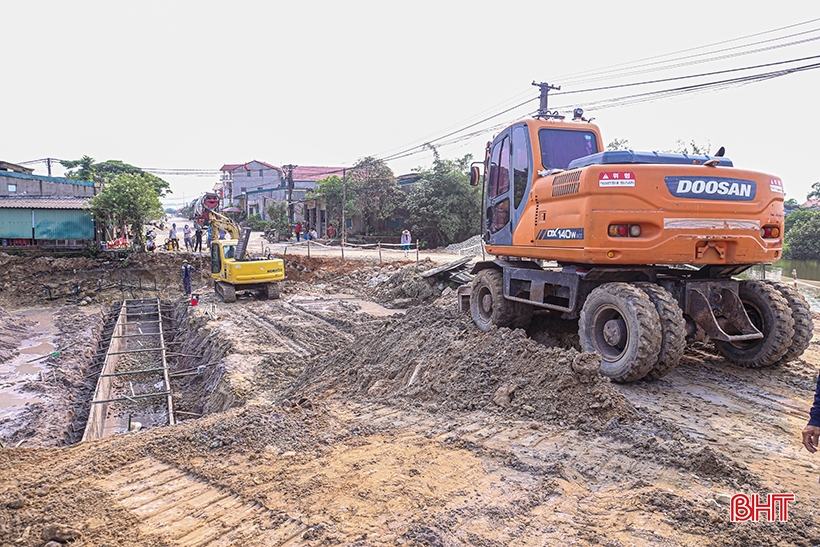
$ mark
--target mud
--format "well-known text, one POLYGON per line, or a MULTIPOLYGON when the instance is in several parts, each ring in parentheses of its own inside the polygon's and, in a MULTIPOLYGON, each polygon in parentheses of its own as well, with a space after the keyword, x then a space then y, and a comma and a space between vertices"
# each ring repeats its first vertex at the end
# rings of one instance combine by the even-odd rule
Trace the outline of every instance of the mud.
MULTIPOLYGON (((659 381, 616 386, 596 373, 597 357, 579 352, 573 324, 544 314, 527 330, 496 329, 484 334, 455 311, 455 298, 418 277, 416 265, 288 256, 288 277, 280 300, 219 303, 206 291, 195 308, 175 296, 171 391, 182 423, 65 447, 70 411, 80 415, 89 355, 95 353, 105 299, 118 296, 119 289, 100 290, 89 305, 54 300, 55 347, 75 345, 43 363, 59 380, 44 383, 43 406, 31 409, 26 418, 0 425, 5 447, 24 441, 21 448, 0 450, 0 545, 43 545, 53 523, 69 527, 76 545, 490 545, 818 545, 813 502, 820 465, 800 447, 799 433, 806 421, 820 357, 815 342, 800 361, 769 369, 751 370, 730 366, 706 344, 689 348, 678 369, 659 381), (786 523, 731 523, 725 497, 737 493, 795 492, 786 523), (411 298, 404 315, 383 308, 411 298), (432 294, 397 292, 424 282, 432 294)), ((0 340, 11 339, 4 350, 14 355, 14 334, 3 320, 0 340)), ((154 275, 176 267, 162 257, 154 275)))

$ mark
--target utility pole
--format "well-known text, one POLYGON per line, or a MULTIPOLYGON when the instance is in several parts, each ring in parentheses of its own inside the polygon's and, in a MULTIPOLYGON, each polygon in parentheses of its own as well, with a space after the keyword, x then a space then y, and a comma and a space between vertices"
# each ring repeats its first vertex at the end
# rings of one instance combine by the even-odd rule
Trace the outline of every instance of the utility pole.
POLYGON ((341 233, 341 245, 344 249, 346 242, 346 220, 345 216, 346 196, 346 169, 343 169, 343 193, 342 212, 341 216, 342 220, 341 233))
POLYGON ((286 173, 286 180, 288 215, 288 220, 291 225, 293 225, 295 220, 294 216, 294 205, 292 201, 292 197, 294 188, 293 175, 293 169, 297 167, 297 165, 290 164, 282 166, 286 173))
POLYGON ((562 118, 564 117, 559 115, 558 111, 550 111, 548 108, 548 91, 553 90, 559 91, 562 87, 551 85, 545 82, 537 83, 533 80, 532 85, 538 87, 540 91, 540 102, 539 109, 535 116, 537 118, 562 118))
POLYGON ((46 158, 47 168, 48 172, 48 176, 51 177, 52 175, 52 171, 51 166, 52 158, 48 157, 50 158, 46 158))

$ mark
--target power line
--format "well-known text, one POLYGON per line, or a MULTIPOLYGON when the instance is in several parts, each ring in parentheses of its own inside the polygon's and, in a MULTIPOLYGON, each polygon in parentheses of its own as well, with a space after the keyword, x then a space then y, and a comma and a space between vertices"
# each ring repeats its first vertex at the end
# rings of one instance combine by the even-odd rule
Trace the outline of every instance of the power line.
MULTIPOLYGON (((568 82, 577 77, 585 77, 591 75, 598 75, 613 71, 619 67, 627 67, 636 63, 642 63, 656 59, 677 55, 709 48, 777 32, 813 23, 820 21, 820 17, 798 23, 730 39, 724 40, 709 44, 694 47, 663 54, 656 55, 644 58, 590 70, 557 77, 559 81, 568 82)), ((679 59, 672 59, 669 61, 674 61, 679 59)))

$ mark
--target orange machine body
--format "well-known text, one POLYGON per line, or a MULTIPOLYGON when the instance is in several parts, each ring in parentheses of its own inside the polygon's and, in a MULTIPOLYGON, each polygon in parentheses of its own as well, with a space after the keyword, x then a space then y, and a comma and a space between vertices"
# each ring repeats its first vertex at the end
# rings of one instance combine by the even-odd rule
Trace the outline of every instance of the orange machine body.
POLYGON ((485 167, 487 251, 493 255, 558 261, 565 263, 604 265, 691 264, 737 265, 775 262, 781 257, 783 225, 783 187, 779 178, 767 174, 734 168, 728 158, 624 151, 605 152, 598 126, 583 122, 535 118, 515 123, 498 135, 488 149, 485 167))

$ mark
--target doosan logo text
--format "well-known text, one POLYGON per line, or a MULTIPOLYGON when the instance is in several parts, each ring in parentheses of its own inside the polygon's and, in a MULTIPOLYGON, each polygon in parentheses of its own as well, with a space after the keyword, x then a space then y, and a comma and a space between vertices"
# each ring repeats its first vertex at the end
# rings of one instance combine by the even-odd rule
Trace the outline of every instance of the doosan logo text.
POLYGON ((671 194, 678 197, 697 199, 748 201, 754 199, 756 192, 756 185, 754 181, 735 179, 691 179, 680 177, 666 177, 665 182, 671 194))

